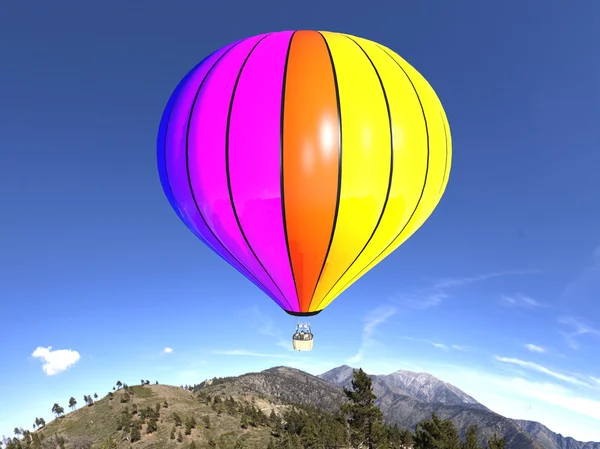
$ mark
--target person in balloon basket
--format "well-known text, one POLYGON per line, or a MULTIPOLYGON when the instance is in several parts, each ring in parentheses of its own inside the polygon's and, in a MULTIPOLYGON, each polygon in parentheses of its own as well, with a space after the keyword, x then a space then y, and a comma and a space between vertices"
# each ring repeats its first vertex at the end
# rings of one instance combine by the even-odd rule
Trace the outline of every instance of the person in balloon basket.
POLYGON ((297 324, 296 331, 293 336, 294 341, 295 340, 311 340, 313 339, 313 335, 311 331, 310 324, 311 323, 302 324, 298 322, 297 324), (304 332, 306 328, 307 332, 304 332))

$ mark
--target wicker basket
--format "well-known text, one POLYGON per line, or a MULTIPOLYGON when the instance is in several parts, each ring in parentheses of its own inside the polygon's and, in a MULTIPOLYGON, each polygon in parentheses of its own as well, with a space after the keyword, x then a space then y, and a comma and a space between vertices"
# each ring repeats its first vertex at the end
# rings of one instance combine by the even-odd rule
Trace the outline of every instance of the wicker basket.
POLYGON ((308 351, 312 350, 314 338, 313 338, 309 340, 299 340, 293 339, 293 346, 294 350, 303 351, 308 351))

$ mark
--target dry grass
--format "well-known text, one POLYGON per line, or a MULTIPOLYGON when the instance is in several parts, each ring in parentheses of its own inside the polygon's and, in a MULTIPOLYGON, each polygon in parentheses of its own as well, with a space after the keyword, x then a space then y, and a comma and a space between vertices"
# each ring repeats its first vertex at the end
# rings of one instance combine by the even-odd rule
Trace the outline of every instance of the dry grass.
MULTIPOLYGON (((242 439, 244 448, 258 448, 263 449, 267 446, 271 432, 265 427, 242 429, 240 425, 240 416, 232 416, 224 412, 220 416, 208 405, 192 393, 179 387, 163 385, 133 386, 133 400, 126 403, 120 403, 124 393, 122 389, 115 392, 112 401, 107 396, 97 401, 91 406, 84 406, 66 415, 47 424, 45 428, 37 430, 48 438, 56 434, 62 435, 68 438, 87 437, 94 441, 93 448, 103 448, 102 443, 110 438, 116 441, 118 448, 187 448, 193 440, 198 448, 208 447, 209 438, 217 441, 222 448, 233 448, 237 438, 242 439), (157 432, 146 434, 147 424, 142 425, 141 440, 133 444, 125 439, 127 435, 122 431, 117 431, 117 421, 120 413, 128 406, 131 413, 133 403, 140 410, 149 406, 154 408, 158 402, 161 406, 157 432), (171 431, 175 423, 173 415, 175 411, 185 421, 193 416, 197 425, 190 435, 185 435, 185 426, 177 427, 176 436, 181 431, 183 443, 170 439, 171 431), (211 429, 205 429, 202 418, 206 415, 210 416, 211 429), (167 400, 168 408, 162 407, 167 400)), ((259 399, 249 395, 232 395, 236 401, 252 403, 269 415, 272 409, 280 411, 282 407, 265 399, 259 399)), ((211 395, 216 395, 215 390, 225 393, 224 388, 207 388, 211 395)))

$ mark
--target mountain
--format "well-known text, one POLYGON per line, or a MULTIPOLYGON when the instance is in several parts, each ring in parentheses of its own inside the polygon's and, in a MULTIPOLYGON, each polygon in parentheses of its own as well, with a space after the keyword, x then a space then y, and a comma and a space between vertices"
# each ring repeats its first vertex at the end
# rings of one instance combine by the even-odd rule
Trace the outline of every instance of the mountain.
MULTIPOLYGON (((294 368, 276 367, 259 372, 201 382, 190 390, 166 385, 139 385, 111 392, 90 406, 83 406, 31 433, 37 441, 45 437, 41 444, 26 446, 32 449, 56 449, 61 437, 65 439, 65 449, 114 449, 129 448, 148 449, 228 448, 266 449, 276 429, 271 418, 266 418, 272 413, 280 417, 287 411, 296 409, 305 410, 317 426, 327 430, 329 436, 335 433, 335 423, 325 412, 334 413, 346 399, 341 387, 350 386, 353 368, 342 365, 317 377, 294 368), (190 424, 193 417, 195 422, 186 435, 186 421, 190 424), (132 444, 131 439, 135 431, 137 441, 132 444)), ((386 422, 412 429, 420 420, 429 419, 434 412, 443 419, 449 418, 454 422, 462 438, 469 424, 478 424, 482 447, 487 447, 487 441, 494 433, 506 436, 508 449, 600 449, 600 443, 581 443, 554 433, 539 423, 512 420, 494 413, 457 388, 428 374, 398 371, 389 375, 371 376, 378 406, 382 409, 386 422)), ((284 436, 279 439, 285 447, 297 447, 284 436)))
MULTIPOLYGON (((539 449, 543 447, 516 423, 491 411, 454 386, 447 384, 428 374, 405 371, 398 371, 389 375, 368 375, 372 379, 374 392, 377 397, 376 403, 381 409, 387 422, 394 422, 405 428, 414 429, 417 423, 430 417, 435 412, 441 419, 452 419, 463 439, 469 425, 478 424, 480 444, 486 448, 486 442, 495 434, 506 436, 508 449, 539 449)), ((342 366, 317 376, 341 388, 351 386, 353 367, 342 366)))
MULTIPOLYGON (((459 389, 434 377, 429 374, 400 370, 388 375, 369 375, 373 382, 374 393, 378 398, 376 402, 388 420, 411 430, 418 422, 430 416, 433 411, 443 419, 451 419, 456 425, 462 438, 470 424, 477 424, 482 434, 480 440, 481 445, 495 432, 506 436, 509 448, 541 447, 545 449, 600 449, 600 443, 589 442, 585 443, 555 433, 540 423, 506 418, 493 412, 459 389)), ((341 388, 351 386, 353 368, 345 365, 333 369, 317 376, 341 388)))
MULTIPOLYGON (((380 393, 391 393, 409 396, 419 401, 452 405, 461 405, 473 408, 490 411, 487 408, 459 389, 438 379, 428 373, 416 373, 408 371, 400 370, 391 374, 382 376, 370 376, 378 381, 373 385, 381 389, 380 393)), ((317 376, 339 387, 350 387, 354 368, 344 365, 317 376)))
POLYGON ((545 426, 537 422, 524 420, 513 420, 516 422, 528 433, 536 439, 544 448, 573 449, 600 449, 600 443, 592 442, 581 442, 569 437, 565 437, 552 431, 545 426))

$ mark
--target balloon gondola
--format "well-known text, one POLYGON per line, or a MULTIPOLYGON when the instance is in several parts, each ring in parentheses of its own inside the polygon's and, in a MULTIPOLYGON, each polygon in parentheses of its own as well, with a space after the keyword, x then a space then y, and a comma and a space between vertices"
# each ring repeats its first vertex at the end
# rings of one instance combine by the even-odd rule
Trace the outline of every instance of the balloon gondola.
POLYGON ((310 325, 310 322, 306 323, 297 322, 296 330, 292 338, 293 344, 293 349, 300 351, 308 351, 312 350, 314 338, 310 325))
POLYGON ((448 122, 440 101, 428 82, 407 62, 391 50, 375 42, 342 33, 300 30, 263 34, 231 43, 209 55, 186 75, 174 91, 164 111, 158 134, 158 168, 164 192, 177 215, 200 240, 235 268, 289 314, 299 317, 315 316, 357 280, 409 238, 424 223, 441 199, 449 178, 451 162, 451 140, 448 122))

